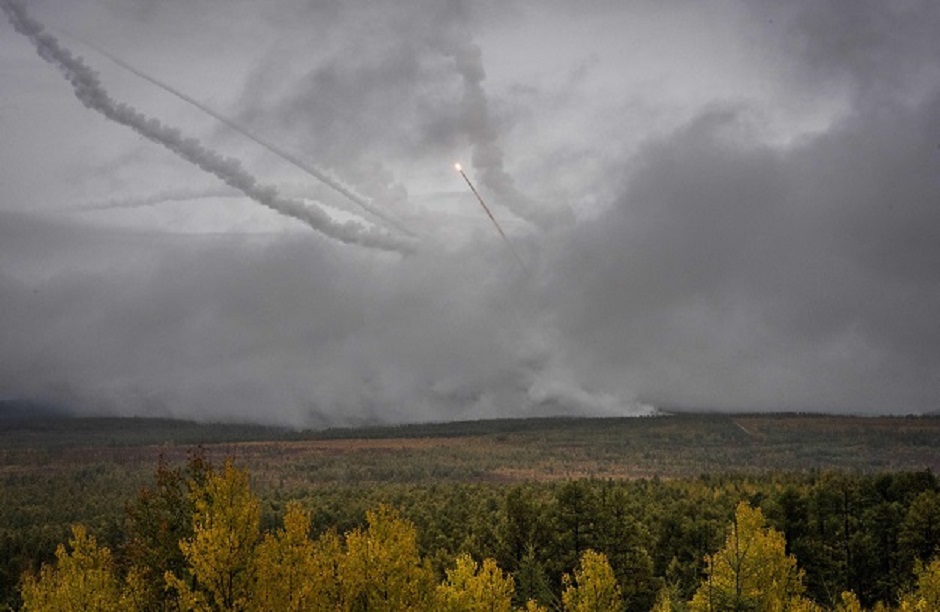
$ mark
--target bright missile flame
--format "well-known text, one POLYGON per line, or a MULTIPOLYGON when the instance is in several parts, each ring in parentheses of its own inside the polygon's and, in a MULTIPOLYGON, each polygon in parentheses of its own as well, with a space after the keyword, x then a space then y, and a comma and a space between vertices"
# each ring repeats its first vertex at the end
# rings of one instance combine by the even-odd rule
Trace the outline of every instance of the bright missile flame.
POLYGON ((460 163, 455 163, 454 168, 463 178, 483 209, 510 250, 523 269, 525 269, 525 265, 498 223, 487 205, 468 177, 464 172, 460 163))

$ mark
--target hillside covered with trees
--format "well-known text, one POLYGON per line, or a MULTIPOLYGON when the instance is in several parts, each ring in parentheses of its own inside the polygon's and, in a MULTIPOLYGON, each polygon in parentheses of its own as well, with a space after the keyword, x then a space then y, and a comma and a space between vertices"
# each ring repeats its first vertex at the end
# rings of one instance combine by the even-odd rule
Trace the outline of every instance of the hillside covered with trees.
POLYGON ((4 503, 0 509, 0 605, 15 609, 449 609, 798 610, 935 610, 940 542, 940 485, 930 465, 915 469, 917 458, 936 456, 933 419, 881 421, 786 417, 740 419, 720 416, 621 421, 475 424, 310 433, 215 429, 216 443, 199 427, 161 423, 161 432, 176 426, 187 443, 151 443, 161 435, 122 422, 91 429, 94 440, 82 439, 81 424, 16 425, 0 432, 0 441, 24 440, 31 430, 31 444, 4 443, 1 481, 4 503), (746 457, 764 453, 807 461, 819 453, 828 434, 829 457, 848 455, 851 446, 868 462, 849 469, 798 468, 779 460, 779 470, 745 464, 746 457), (892 470, 876 469, 884 454, 908 463, 892 470), (724 470, 712 469, 708 455, 732 458, 724 470))
MULTIPOLYGON (((654 560, 642 539, 643 526, 624 513, 628 501, 610 484, 575 481, 557 491, 559 528, 539 543, 533 529, 543 518, 537 505, 507 495, 507 518, 513 518, 492 552, 515 571, 507 572, 493 556, 478 561, 467 545, 435 559, 443 564, 443 580, 430 555, 419 544, 418 527, 398 510, 384 504, 365 512, 366 524, 340 534, 333 527, 311 538, 311 511, 297 500, 287 502, 278 526, 262 531, 262 501, 251 489, 249 473, 228 461, 217 471, 200 456, 192 457, 184 470, 159 466, 152 486, 143 489, 126 508, 126 538, 117 557, 81 525, 74 525, 68 546, 58 546, 54 561, 24 575, 21 590, 23 610, 513 610, 619 610, 861 610, 858 594, 841 589, 831 609, 807 597, 806 572, 788 549, 784 533, 768 526, 762 510, 745 501, 738 502, 720 548, 703 556, 702 578, 688 582, 691 598, 687 601, 674 570, 682 563, 673 555, 664 576, 656 576, 654 560), (559 584, 552 585, 552 573, 561 571, 559 584), (539 544, 555 549, 546 557, 539 544), (547 564, 552 557, 563 562, 552 567, 547 564)), ((908 552, 887 560, 899 582, 878 585, 881 590, 873 592, 866 582, 862 596, 890 594, 902 610, 935 610, 940 602, 940 559, 924 562, 937 549, 935 526, 940 510, 935 480, 927 473, 921 481, 890 483, 922 489, 910 504, 897 541, 908 552)), ((781 494, 784 525, 792 528, 794 488, 781 494)), ((850 556, 853 542, 847 538, 845 553, 850 556)), ((879 600, 877 609, 891 609, 879 600)))

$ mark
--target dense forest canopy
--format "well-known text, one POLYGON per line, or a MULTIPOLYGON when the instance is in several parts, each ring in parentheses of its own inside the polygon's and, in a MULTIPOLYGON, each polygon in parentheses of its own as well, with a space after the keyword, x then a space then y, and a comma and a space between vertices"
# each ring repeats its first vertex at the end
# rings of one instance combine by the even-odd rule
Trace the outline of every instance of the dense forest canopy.
POLYGON ((271 584, 304 584, 299 602, 324 597, 349 610, 373 596, 342 578, 341 567, 354 567, 358 549, 377 550, 371 538, 386 538, 397 551, 387 559, 412 559, 397 570, 410 577, 399 584, 416 607, 467 609, 485 592, 510 606, 585 609, 587 591, 626 610, 765 609, 784 600, 791 609, 915 609, 935 579, 940 530, 940 485, 929 463, 917 469, 917 458, 936 457, 935 419, 858 419, 787 416, 688 416, 638 420, 554 420, 460 424, 323 432, 266 431, 163 422, 82 421, 6 424, 2 431, 4 504, 0 509, 0 587, 4 605, 16 608, 69 589, 69 571, 78 571, 121 608, 159 609, 163 605, 258 608, 287 595, 264 590, 271 584), (224 559, 245 582, 221 596, 204 568, 220 566, 210 555, 232 521, 241 521, 239 545, 224 559), (740 541, 759 555, 762 574, 741 571, 740 541), (835 471, 818 465, 850 458, 853 448, 859 462, 835 471), (909 462, 889 471, 877 467, 888 460, 909 462), (189 443, 202 436, 205 446, 174 443, 174 435, 189 443), (34 437, 29 445, 13 443, 29 430, 34 437), (729 460, 726 470, 715 469, 716 455, 729 460), (220 498, 232 501, 231 513, 216 506, 220 498), (771 456, 780 470, 765 465, 771 456))

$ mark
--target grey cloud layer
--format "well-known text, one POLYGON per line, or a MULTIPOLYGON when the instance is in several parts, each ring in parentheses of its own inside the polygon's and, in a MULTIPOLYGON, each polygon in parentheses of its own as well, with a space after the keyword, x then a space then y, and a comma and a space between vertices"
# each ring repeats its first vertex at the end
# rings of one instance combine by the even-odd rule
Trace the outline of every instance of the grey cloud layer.
MULTIPOLYGON (((484 40, 504 16, 523 29, 533 5, 430 3, 259 6, 237 2, 236 14, 255 13, 284 34, 257 62, 233 106, 240 121, 317 163, 336 168, 376 201, 410 215, 417 209, 398 173, 437 164, 448 172, 455 153, 471 150, 481 183, 500 206, 534 222, 511 236, 531 269, 523 272, 484 223, 454 243, 428 237, 418 253, 402 259, 329 242, 312 234, 205 238, 122 232, 11 212, 0 213, 0 395, 67 403, 82 409, 307 424, 440 419, 567 412, 629 412, 638 400, 659 406, 913 413, 940 408, 940 112, 940 11, 930 3, 872 3, 714 5, 750 25, 748 41, 780 59, 766 78, 785 78, 795 94, 780 107, 833 104, 840 109, 826 122, 782 144, 765 136, 763 98, 733 95, 685 110, 688 119, 658 124, 639 146, 615 119, 571 145, 578 152, 599 151, 591 171, 572 178, 570 167, 586 167, 515 122, 520 101, 550 107, 554 99, 538 82, 499 88, 483 77, 513 58, 489 56, 484 40), (526 152, 526 177, 545 195, 559 176, 597 201, 590 214, 526 196, 530 185, 513 175, 509 150, 526 152)), ((159 28, 178 20, 184 9, 122 3, 122 18, 159 28)), ((584 11, 604 10, 610 28, 655 9, 638 3, 632 10, 597 4, 584 11)), ((571 78, 565 109, 580 97, 586 109, 596 104, 571 78)), ((626 91, 621 113, 643 112, 638 93, 626 91)), ((537 10, 560 12, 559 20, 578 17, 547 3, 537 10)), ((230 137, 218 128, 210 139, 223 144, 230 137)), ((681 48, 683 29, 668 32, 681 48)), ((550 55, 554 41, 538 41, 550 55)))
POLYGON ((63 233, 69 235, 69 247, 45 256, 58 266, 58 274, 40 281, 31 257, 21 262, 16 240, 3 240, 4 259, 14 264, 3 280, 6 307, 1 332, 7 342, 0 377, 4 389, 47 400, 79 402, 87 407, 186 415, 194 412, 208 418, 241 418, 297 424, 331 422, 430 419, 463 414, 498 414, 497 397, 525 398, 528 327, 518 325, 519 316, 501 295, 511 295, 510 279, 491 276, 494 263, 465 253, 458 256, 414 256, 407 265, 347 248, 343 251, 303 234, 269 244, 269 238, 219 238, 209 244, 191 237, 103 236, 100 231, 5 216, 3 237, 29 235, 31 240, 48 241, 63 233), (106 273, 55 261, 66 254, 85 260, 114 260, 106 273), (453 269, 461 269, 460 284, 453 279, 453 269))
POLYGON ((564 303, 563 327, 594 370, 604 372, 606 364, 622 364, 634 389, 667 403, 685 404, 707 396, 714 405, 727 408, 898 410, 936 406, 940 382, 940 326, 935 315, 940 304, 940 247, 935 239, 940 226, 938 148, 940 98, 936 95, 915 108, 880 106, 876 118, 861 112, 811 142, 781 152, 738 140, 735 127, 743 119, 734 111, 704 115, 668 139, 650 146, 619 202, 595 222, 580 225, 557 263, 565 272, 547 302, 564 303))

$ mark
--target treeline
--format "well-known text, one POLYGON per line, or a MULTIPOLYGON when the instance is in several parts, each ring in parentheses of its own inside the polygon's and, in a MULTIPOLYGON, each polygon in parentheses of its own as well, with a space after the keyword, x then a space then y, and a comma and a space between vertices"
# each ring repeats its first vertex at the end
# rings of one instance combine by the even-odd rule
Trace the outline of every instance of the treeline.
POLYGON ((561 577, 574 566, 585 549, 603 552, 610 560, 629 602, 628 610, 649 610, 662 586, 670 586, 682 599, 691 599, 706 569, 705 556, 719 549, 740 500, 762 510, 770 526, 784 534, 787 553, 794 555, 805 574, 806 595, 821 604, 834 605, 843 591, 853 591, 867 608, 879 601, 895 604, 913 586, 916 565, 930 562, 940 545, 940 495, 936 475, 926 471, 865 475, 833 473, 707 476, 696 479, 611 481, 584 479, 553 483, 534 482, 504 487, 488 485, 443 485, 376 489, 326 488, 302 499, 311 510, 315 532, 334 526, 342 530, 355 528, 367 508, 390 502, 418 526, 420 546, 440 573, 456 553, 469 552, 476 558, 493 557, 501 567, 515 575, 518 590, 526 596, 549 592, 557 598, 561 577))
POLYGON ((940 496, 937 479, 930 471, 872 475, 820 474, 625 481, 575 480, 556 484, 533 483, 509 487, 464 484, 376 489, 325 488, 291 500, 259 497, 250 486, 248 473, 230 463, 216 470, 204 456, 195 453, 184 467, 159 465, 153 482, 127 503, 123 520, 97 539, 82 526, 75 527, 68 546, 59 545, 53 558, 31 564, 8 603, 26 609, 296 609, 387 610, 400 609, 475 609, 773 610, 940 609, 940 496))

